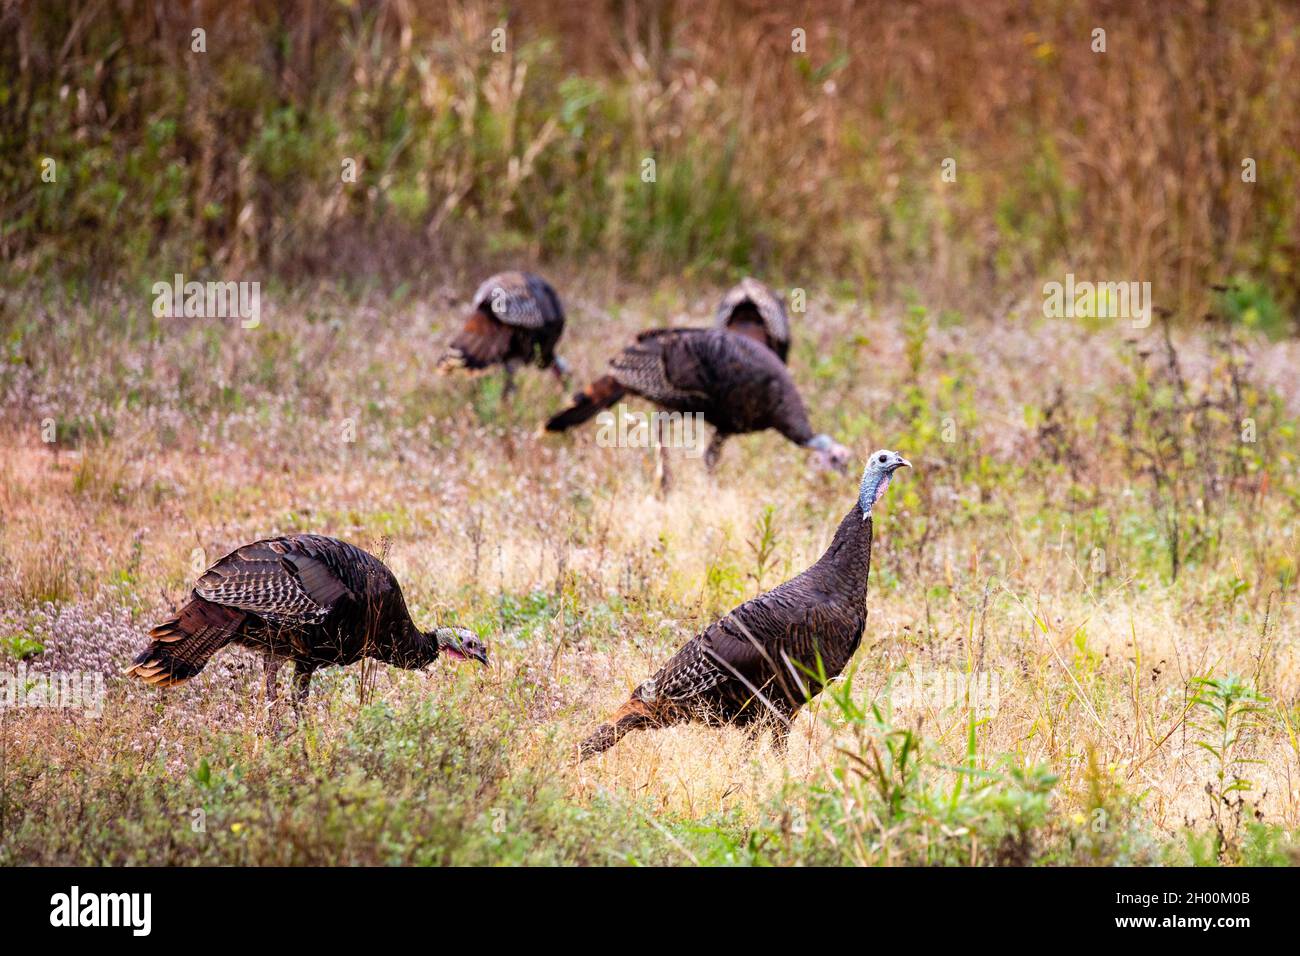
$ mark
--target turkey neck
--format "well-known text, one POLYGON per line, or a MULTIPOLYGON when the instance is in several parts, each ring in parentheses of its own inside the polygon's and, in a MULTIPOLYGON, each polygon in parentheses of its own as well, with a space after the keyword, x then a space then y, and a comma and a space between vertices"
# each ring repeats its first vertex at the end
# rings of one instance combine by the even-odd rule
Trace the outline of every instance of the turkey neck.
POLYGON ((871 516, 863 516, 861 509, 856 504, 841 522, 830 545, 814 567, 824 573, 833 572, 833 589, 854 600, 861 602, 864 607, 869 573, 873 533, 873 520, 871 516))
POLYGON ((815 436, 809 421, 806 410, 801 397, 795 388, 792 380, 787 380, 786 386, 782 391, 776 416, 776 429, 784 436, 796 445, 805 446, 815 436))
POLYGON ((377 650, 377 658, 387 664, 408 669, 418 669, 432 663, 438 657, 439 649, 435 634, 431 632, 427 634, 420 631, 408 618, 404 628, 391 642, 383 642, 377 650))

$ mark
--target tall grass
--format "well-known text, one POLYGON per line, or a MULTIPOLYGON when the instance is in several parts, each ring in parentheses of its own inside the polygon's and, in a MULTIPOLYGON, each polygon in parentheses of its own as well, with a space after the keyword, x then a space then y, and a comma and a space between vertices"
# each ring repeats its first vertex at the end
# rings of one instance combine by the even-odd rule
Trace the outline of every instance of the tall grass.
POLYGON ((631 274, 762 272, 809 282, 830 275, 872 294, 923 285, 933 306, 994 312, 1063 273, 1151 280, 1157 302, 1195 315, 1215 282, 1237 281, 1251 291, 1241 310, 1269 323, 1296 305, 1300 114, 1293 76, 1300 72, 1300 9, 1261 1, 1140 4, 935 0, 903 4, 807 2, 788 12, 730 0, 645 5, 600 2, 416 5, 385 0, 286 7, 252 1, 166 5, 119 0, 102 4, 8 4, 0 20, 2 251, 22 271, 57 269, 97 278, 128 271, 341 271, 398 285, 440 263, 544 257, 599 262, 631 274), (193 29, 206 29, 206 53, 191 53, 193 29), (57 182, 41 182, 42 159, 56 162, 57 182), (506 27, 504 53, 491 48, 495 27, 506 27), (356 160, 357 182, 343 182, 344 160, 356 160), (1244 160, 1254 160, 1257 181, 1242 181, 1244 160), (940 176, 947 158, 956 161, 955 183, 940 176), (1105 29, 1106 52, 1093 52, 1096 28, 1105 29), (805 31, 806 53, 793 50, 795 29, 805 31))

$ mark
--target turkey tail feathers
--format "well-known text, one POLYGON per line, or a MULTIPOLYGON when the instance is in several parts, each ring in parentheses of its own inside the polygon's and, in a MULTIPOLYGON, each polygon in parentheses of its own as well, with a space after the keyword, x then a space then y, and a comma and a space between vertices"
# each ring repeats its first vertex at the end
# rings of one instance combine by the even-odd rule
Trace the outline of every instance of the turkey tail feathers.
POLYGON ((502 361, 509 349, 511 338, 511 330, 494 318, 478 310, 468 320, 440 358, 435 367, 441 375, 462 368, 472 371, 480 371, 502 361))
POLYGON ((629 732, 646 727, 661 725, 652 712, 650 706, 643 701, 634 698, 618 710, 612 717, 611 722, 599 725, 588 738, 579 745, 579 763, 610 748, 629 732))
POLYGON ((544 428, 549 432, 561 432, 587 421, 619 400, 625 394, 625 390, 613 377, 608 375, 601 378, 574 395, 571 406, 548 420, 544 428))
POLYGON ((200 672, 214 653, 231 641, 244 622, 245 613, 198 598, 184 608, 178 617, 160 624, 149 632, 153 643, 142 652, 124 672, 124 676, 132 676, 152 685, 167 687, 182 683, 200 672))

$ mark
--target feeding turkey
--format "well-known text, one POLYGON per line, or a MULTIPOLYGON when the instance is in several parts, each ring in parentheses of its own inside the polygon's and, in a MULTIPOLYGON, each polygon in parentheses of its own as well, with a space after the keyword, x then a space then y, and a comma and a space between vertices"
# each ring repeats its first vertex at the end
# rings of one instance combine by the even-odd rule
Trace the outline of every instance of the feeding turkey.
POLYGON ((437 363, 437 371, 445 374, 459 368, 474 372, 481 372, 498 365, 503 366, 505 377, 504 394, 510 395, 515 389, 514 377, 517 367, 531 363, 552 371, 562 383, 568 372, 568 364, 554 352, 565 326, 565 316, 557 293, 546 280, 532 273, 511 271, 494 275, 482 282, 472 297, 472 311, 437 363))
MULTIPOLYGON (((715 469, 724 443, 729 436, 773 429, 798 446, 811 450, 820 464, 843 471, 850 458, 850 451, 826 434, 813 432, 802 398, 787 368, 769 348, 748 337, 720 329, 681 328, 644 331, 609 363, 610 371, 573 396, 571 406, 551 418, 544 428, 557 433, 584 423, 628 394, 638 395, 671 412, 701 415, 716 430, 704 457, 710 473, 715 469)), ((669 485, 668 463, 660 448, 660 486, 669 485)))
POLYGON ((307 699, 312 672, 325 665, 348 665, 365 657, 406 669, 423 668, 443 656, 489 664, 484 643, 469 629, 444 627, 422 632, 412 621, 397 579, 380 559, 343 540, 312 534, 297 534, 256 541, 235 550, 212 565, 196 582, 189 601, 175 617, 150 630, 152 641, 125 673, 162 688, 180 684, 198 674, 217 651, 232 643, 264 652, 267 702, 275 701, 278 669, 286 661, 294 662, 296 704, 307 699))
POLYGON ((755 279, 746 277, 725 294, 716 312, 715 325, 751 338, 765 345, 777 355, 783 363, 787 362, 790 340, 789 318, 782 300, 770 287, 755 279))

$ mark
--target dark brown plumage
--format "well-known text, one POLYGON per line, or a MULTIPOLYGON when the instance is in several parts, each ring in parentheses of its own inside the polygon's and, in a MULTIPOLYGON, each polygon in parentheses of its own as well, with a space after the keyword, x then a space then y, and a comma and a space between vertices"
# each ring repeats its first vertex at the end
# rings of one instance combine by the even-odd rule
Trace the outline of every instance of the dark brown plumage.
POLYGON ((480 285, 472 299, 472 312, 437 364, 438 371, 445 373, 460 367, 478 372, 499 364, 505 368, 507 392, 514 390, 513 374, 518 365, 534 362, 542 369, 550 369, 562 380, 568 369, 567 363, 555 353, 555 347, 563 332, 565 319, 558 295, 545 279, 530 273, 515 271, 493 275, 480 285))
POLYGON ((366 657, 404 668, 419 668, 431 663, 441 654, 487 662, 486 649, 471 631, 443 627, 427 633, 418 630, 410 617, 398 581, 380 559, 346 542, 321 535, 299 534, 257 541, 235 550, 212 565, 196 582, 191 598, 176 617, 150 630, 153 643, 137 657, 126 673, 163 688, 179 684, 198 674, 216 652, 231 642, 266 652, 268 698, 275 698, 275 674, 285 659, 294 661, 298 700, 306 699, 311 673, 321 665, 353 663, 366 657))
POLYGON ((745 603, 687 642, 655 675, 634 690, 629 701, 579 746, 582 760, 608 749, 631 730, 662 727, 686 721, 750 726, 770 718, 782 743, 798 710, 843 671, 860 644, 867 616, 865 598, 870 566, 873 527, 871 509, 883 494, 895 470, 910 464, 894 452, 882 450, 873 454, 864 473, 857 503, 843 519, 828 549, 813 566, 789 581, 745 603))
POLYGON ((786 367, 771 350, 751 339, 722 329, 683 329, 647 330, 610 361, 610 372, 575 395, 570 406, 546 422, 546 431, 563 431, 585 422, 629 393, 641 396, 671 412, 698 413, 717 430, 705 457, 710 469, 714 468, 724 440, 731 435, 774 429, 798 445, 816 450, 826 463, 841 468, 848 459, 848 451, 827 436, 814 434, 802 399, 786 367))
POLYGON ((790 342, 789 319, 782 299, 770 288, 758 280, 747 277, 726 293, 716 312, 716 325, 749 337, 764 344, 778 356, 784 364, 787 360, 790 342))

